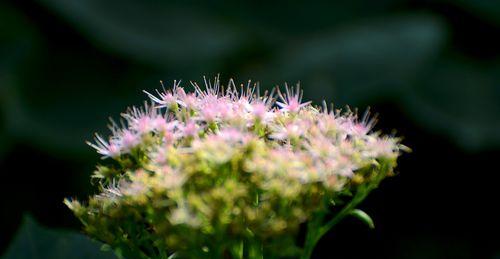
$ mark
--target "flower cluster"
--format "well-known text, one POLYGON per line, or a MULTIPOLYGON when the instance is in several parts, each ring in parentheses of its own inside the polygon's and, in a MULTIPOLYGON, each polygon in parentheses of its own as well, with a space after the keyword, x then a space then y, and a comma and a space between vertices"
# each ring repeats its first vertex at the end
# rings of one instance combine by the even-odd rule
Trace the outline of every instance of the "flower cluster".
POLYGON ((110 122, 111 137, 106 138, 96 134, 95 143, 89 143, 104 158, 110 158, 110 164, 98 166, 93 176, 99 182, 100 192, 84 204, 74 200, 65 200, 66 204, 84 224, 84 230, 91 236, 108 244, 118 253, 133 258, 167 258, 173 254, 181 258, 250 258, 266 256, 300 256, 306 258, 332 217, 350 212, 383 178, 391 174, 402 147, 398 139, 372 131, 374 121, 365 116, 360 118, 352 112, 312 106, 310 102, 303 102, 299 87, 262 93, 256 84, 238 87, 231 80, 225 89, 217 79, 212 82, 205 80, 205 87, 192 83, 194 91, 188 92, 176 80, 170 89, 154 93, 144 92, 152 99, 140 108, 130 108, 123 114, 121 123, 110 122), (297 242, 298 230, 304 223, 308 224, 307 240, 303 245, 297 242))

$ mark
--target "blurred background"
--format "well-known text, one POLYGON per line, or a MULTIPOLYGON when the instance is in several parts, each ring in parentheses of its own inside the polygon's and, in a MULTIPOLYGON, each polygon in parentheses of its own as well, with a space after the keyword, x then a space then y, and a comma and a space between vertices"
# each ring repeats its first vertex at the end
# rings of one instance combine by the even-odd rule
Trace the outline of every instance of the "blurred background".
POLYGON ((311 1, 254 2, 140 1, 57 0, 15 1, 0 2, 0 254, 7 250, 25 214, 30 214, 42 225, 79 231, 80 225, 62 202, 63 198, 76 196, 84 199, 96 189, 88 179, 100 158, 84 141, 92 139, 94 131, 106 133, 107 116, 117 117, 127 106, 140 104, 147 97, 140 91, 158 88, 160 79, 168 85, 175 79, 202 81, 202 75, 213 77, 220 72, 223 83, 233 77, 237 82, 259 81, 264 88, 300 81, 307 98, 319 103, 323 98, 339 107, 349 104, 362 110, 370 106, 373 111, 380 114, 377 128, 405 137, 403 143, 412 148, 413 153, 402 156, 398 175, 386 181, 360 206, 374 218, 377 227, 373 231, 354 219, 346 220, 320 241, 314 258, 500 258, 499 166, 495 164, 500 154, 500 2, 486 0, 384 1, 332 1, 315 3, 311 1))

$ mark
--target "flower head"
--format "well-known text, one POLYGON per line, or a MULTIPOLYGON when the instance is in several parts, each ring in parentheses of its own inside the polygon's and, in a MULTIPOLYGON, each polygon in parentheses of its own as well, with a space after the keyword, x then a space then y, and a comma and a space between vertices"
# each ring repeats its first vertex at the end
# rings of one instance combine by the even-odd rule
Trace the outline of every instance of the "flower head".
POLYGON ((96 134, 94 143, 89 143, 101 156, 115 160, 108 166, 100 166, 94 176, 101 181, 101 192, 91 198, 87 206, 74 201, 67 203, 85 223, 86 230, 90 235, 115 247, 121 247, 125 242, 138 248, 153 247, 140 252, 150 257, 158 256, 147 252, 167 250, 167 254, 179 253, 182 258, 218 257, 230 250, 228 240, 237 245, 249 242, 266 242, 267 254, 278 255, 282 252, 278 245, 284 240, 295 240, 300 225, 318 215, 330 215, 330 207, 338 201, 344 203, 354 194, 372 189, 392 171, 403 147, 396 138, 372 131, 374 121, 366 113, 360 121, 355 112, 313 107, 310 101, 302 102, 302 89, 286 87, 286 92, 277 91, 277 102, 273 91, 261 94, 258 85, 250 82, 238 89, 232 79, 224 90, 218 77, 212 81, 205 79, 205 88, 192 82, 193 92, 186 91, 177 80, 170 89, 157 90, 153 94, 145 91, 152 103, 147 102, 141 107, 130 107, 122 116, 123 120, 119 125, 111 120, 111 136, 104 138, 96 134))

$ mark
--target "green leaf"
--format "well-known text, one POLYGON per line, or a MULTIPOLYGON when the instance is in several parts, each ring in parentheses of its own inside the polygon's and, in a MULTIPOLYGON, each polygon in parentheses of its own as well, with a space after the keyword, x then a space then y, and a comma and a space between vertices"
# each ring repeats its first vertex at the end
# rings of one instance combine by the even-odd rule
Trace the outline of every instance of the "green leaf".
POLYGON ((65 230, 59 230, 49 229, 40 225, 29 216, 25 216, 22 225, 18 231, 9 247, 3 257, 3 259, 34 258, 32 259, 65 259, 69 258, 76 259, 85 259, 89 258, 98 259, 105 259, 116 258, 112 252, 105 252, 100 250, 101 244, 99 242, 91 240, 87 237, 81 234, 65 230))
POLYGON ((446 2, 452 5, 458 6, 467 12, 470 12, 477 16, 477 18, 482 19, 495 24, 498 25, 500 24, 500 1, 482 0, 442 0, 442 2, 446 2))
POLYGON ((273 75, 277 75, 288 81, 292 80, 301 81, 308 90, 305 94, 328 99, 342 105, 348 104, 355 105, 377 98, 398 95, 407 82, 413 80, 422 69, 437 56, 444 42, 446 34, 446 28, 440 19, 431 15, 409 15, 405 16, 397 16, 381 19, 369 19, 360 23, 350 24, 322 34, 318 37, 307 38, 301 42, 297 42, 284 50, 274 67, 278 70, 273 75))
POLYGON ((12 103, 15 98, 13 94, 13 86, 16 81, 15 75, 24 69, 28 63, 29 57, 35 54, 39 40, 39 36, 31 26, 30 22, 18 11, 1 2, 0 4, 0 17, 2 17, 2 23, 0 23, 0 60, 0 159, 3 154, 8 152, 13 141, 11 134, 13 130, 13 124, 23 120, 17 110, 12 108, 12 103))
POLYGON ((499 115, 500 109, 500 63, 483 64, 455 56, 448 55, 442 57, 428 68, 428 72, 417 81, 413 87, 409 88, 407 93, 403 95, 402 104, 406 106, 411 115, 422 125, 449 138, 467 149, 476 150, 483 148, 491 148, 500 145, 500 119, 499 115))
POLYGON ((118 9, 115 2, 93 0, 89 1, 42 0, 40 2, 66 19, 99 47, 108 51, 148 64, 157 65, 161 67, 173 65, 194 66, 201 61, 220 59, 242 44, 243 35, 238 28, 223 23, 220 19, 215 17, 215 13, 173 3, 162 1, 152 2, 134 1, 120 1, 118 9))
POLYGON ((144 96, 140 94, 142 89, 159 86, 158 81, 161 77, 151 72, 145 72, 139 66, 113 60, 101 53, 97 53, 88 47, 76 47, 58 39, 44 39, 44 36, 32 22, 19 11, 4 4, 0 4, 0 16, 4 22, 0 23, 0 107, 0 154, 8 151, 8 143, 19 140, 54 154, 62 158, 83 159, 83 155, 93 154, 92 150, 84 142, 92 139, 93 132, 105 130, 108 115, 117 117, 127 105, 140 104, 144 96), (125 76, 116 77, 117 71, 125 76), (55 44, 58 48, 50 48, 55 44))
POLYGON ((253 56, 261 58, 267 50, 261 49, 283 44, 287 44, 312 32, 348 20, 357 15, 365 16, 389 9, 398 1, 390 0, 374 3, 358 0, 341 3, 333 1, 311 5, 304 5, 297 3, 278 4, 268 3, 264 9, 260 3, 226 3, 220 4, 215 2, 197 3, 182 1, 175 2, 163 1, 120 1, 119 7, 113 2, 92 0, 88 1, 60 0, 39 0, 40 3, 64 18, 86 37, 100 48, 118 55, 149 64, 165 67, 177 68, 181 66, 199 69, 201 65, 205 71, 235 57, 249 51, 258 51, 253 56))
MULTIPOLYGON (((19 29, 12 32, 0 25, 0 55, 6 59, 0 60, 0 115, 0 121, 5 127, 5 134, 12 139, 19 139, 34 146, 54 153, 58 152, 58 157, 82 158, 82 154, 92 154, 91 149, 84 142, 93 138, 92 133, 104 129, 109 115, 116 117, 129 104, 139 104, 143 97, 140 93, 141 88, 154 87, 159 77, 147 74, 131 65, 124 65, 120 68, 126 70, 124 77, 114 78, 115 68, 99 59, 85 51, 72 50, 71 46, 65 45, 52 52, 39 38, 39 34, 29 29, 22 16, 12 14, 5 16, 9 24, 19 29), (66 51, 73 51, 69 56, 66 51), (31 42, 31 44, 20 44, 25 42, 31 42), (45 48, 49 50, 43 51, 39 50, 45 48)), ((0 18, 3 15, 0 7, 0 18)))
POLYGON ((368 214, 363 211, 359 209, 355 209, 351 211, 350 214, 351 215, 359 219, 366 224, 369 228, 374 229, 375 227, 374 223, 372 219, 368 214))

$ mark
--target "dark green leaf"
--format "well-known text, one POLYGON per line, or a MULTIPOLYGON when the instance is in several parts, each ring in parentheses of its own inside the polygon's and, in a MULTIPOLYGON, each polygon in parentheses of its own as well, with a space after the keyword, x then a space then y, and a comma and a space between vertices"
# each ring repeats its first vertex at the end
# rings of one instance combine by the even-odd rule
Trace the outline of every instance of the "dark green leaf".
POLYGON ((450 4, 458 6, 465 10, 474 14, 480 19, 484 19, 497 24, 500 25, 500 1, 488 0, 442 0, 443 2, 447 2, 450 4))
POLYGON ((163 66, 172 64, 193 66, 198 62, 209 59, 218 59, 237 47, 243 37, 235 27, 223 23, 214 17, 213 13, 193 8, 187 8, 182 5, 159 1, 155 2, 129 1, 121 1, 118 8, 115 2, 101 1, 91 1, 41 0, 41 2, 61 15, 83 32, 92 41, 110 51, 145 63, 163 66))
POLYGON ((492 147, 500 145, 500 119, 499 115, 500 109, 500 64, 482 65, 455 57, 444 57, 428 69, 426 76, 422 78, 405 94, 405 98, 403 103, 418 122, 432 130, 447 136, 464 147, 471 149, 477 149, 487 147, 492 147))
POLYGON ((64 230, 53 230, 39 225, 30 217, 26 215, 21 226, 4 256, 3 259, 19 259, 23 258, 36 259, 66 259, 70 258, 75 259, 79 258, 84 259, 90 258, 97 259, 107 259, 116 258, 113 253, 109 251, 105 252, 100 249, 102 244, 91 240, 87 237, 81 234, 64 230))
POLYGON ((374 223, 372 219, 368 214, 363 211, 359 209, 355 209, 349 213, 351 214, 351 215, 359 219, 366 224, 369 228, 374 229, 375 227, 374 223))
POLYGON ((287 80, 293 79, 302 81, 312 91, 308 91, 311 96, 336 97, 334 101, 343 105, 347 103, 356 105, 364 100, 398 94, 407 81, 415 79, 417 73, 435 57, 442 46, 446 33, 445 27, 439 19, 430 15, 411 15, 380 19, 373 19, 356 24, 352 24, 328 33, 324 33, 319 37, 314 37, 298 43, 284 51, 281 58, 275 66, 279 70, 273 74, 287 80))

